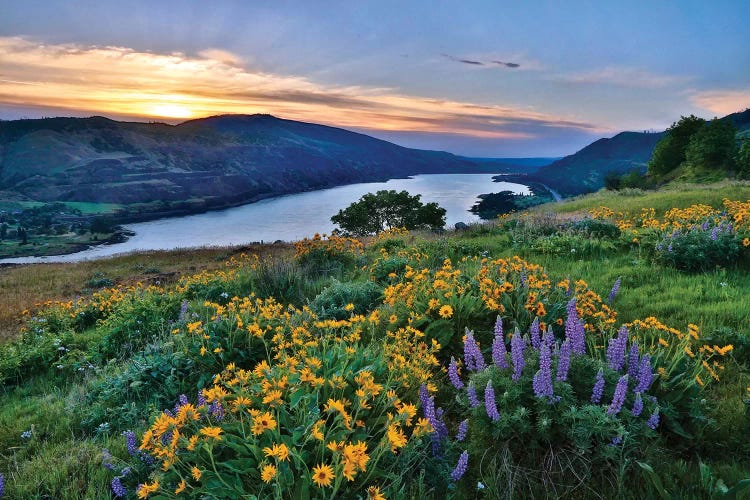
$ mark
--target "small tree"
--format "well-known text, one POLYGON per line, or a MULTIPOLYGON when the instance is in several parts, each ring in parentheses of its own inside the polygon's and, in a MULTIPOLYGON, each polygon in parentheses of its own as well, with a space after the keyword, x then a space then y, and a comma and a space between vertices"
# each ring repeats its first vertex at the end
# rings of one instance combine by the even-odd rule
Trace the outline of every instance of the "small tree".
POLYGON ((677 168, 685 161, 687 148, 692 136, 705 124, 705 120, 691 115, 688 117, 683 117, 669 128, 666 134, 657 144, 654 150, 653 155, 648 165, 648 172, 656 178, 664 176, 677 168))
POLYGON ((750 137, 747 137, 742 140, 742 143, 735 158, 736 166, 739 178, 750 179, 750 137))
POLYGON ((686 162, 695 173, 700 172, 720 171, 722 174, 733 168, 734 158, 736 151, 735 128, 729 120, 714 119, 701 127, 691 138, 686 151, 686 162))
POLYGON ((404 227, 408 229, 436 229, 444 227, 446 210, 433 203, 424 204, 420 201, 421 195, 410 195, 407 191, 381 190, 374 194, 370 193, 364 195, 357 201, 331 218, 332 222, 339 225, 344 231, 361 236, 375 234, 390 228, 404 227))

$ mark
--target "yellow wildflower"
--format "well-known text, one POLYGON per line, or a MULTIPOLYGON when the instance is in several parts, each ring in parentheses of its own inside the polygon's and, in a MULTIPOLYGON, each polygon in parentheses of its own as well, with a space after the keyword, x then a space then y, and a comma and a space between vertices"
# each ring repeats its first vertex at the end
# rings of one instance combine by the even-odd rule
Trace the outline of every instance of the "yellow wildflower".
POLYGON ((261 478, 264 482, 269 483, 276 475, 277 471, 276 466, 268 464, 263 467, 261 474, 261 478))
POLYGON ((158 481, 154 481, 153 483, 147 483, 140 486, 137 491, 137 498, 142 499, 147 498, 150 494, 156 492, 160 486, 158 481))
POLYGON ((386 500, 386 498, 381 492, 379 488, 379 487, 374 486, 370 486, 367 490, 368 500, 386 500))
POLYGON ((262 451, 268 457, 274 457, 281 461, 288 460, 289 456, 289 450, 285 443, 279 444, 273 444, 273 448, 264 447, 262 451))
POLYGON ((392 452, 396 452, 398 448, 404 447, 407 443, 407 439, 400 427, 397 423, 393 423, 388 427, 387 434, 388 439, 391 444, 392 452))
POLYGON ((347 311, 353 311, 355 307, 353 303, 349 303, 345 305, 344 309, 347 311))
POLYGON ((177 495, 185 491, 187 484, 184 478, 181 481, 175 490, 175 494, 177 495))
POLYGON ((439 314, 441 318, 449 318, 453 316, 453 310, 451 306, 446 304, 441 307, 439 311, 439 314))
POLYGON ((205 427, 200 429, 200 434, 209 438, 217 440, 222 440, 220 435, 223 431, 223 429, 219 427, 205 427))
POLYGON ((313 482, 315 482, 318 487, 326 487, 330 485, 334 477, 334 472, 331 466, 326 464, 319 464, 318 466, 314 467, 312 477, 313 482))
POLYGON ((265 430, 274 430, 277 424, 273 414, 269 412, 264 412, 253 417, 253 423, 251 431, 254 435, 258 435, 262 434, 265 430))
POLYGON ((282 396, 282 392, 279 390, 270 390, 264 398, 263 401, 264 404, 269 404, 270 406, 274 406, 278 404, 283 404, 282 396))
POLYGON ((202 471, 195 466, 193 466, 191 470, 191 474, 194 479, 194 480, 199 481, 202 475, 202 471))

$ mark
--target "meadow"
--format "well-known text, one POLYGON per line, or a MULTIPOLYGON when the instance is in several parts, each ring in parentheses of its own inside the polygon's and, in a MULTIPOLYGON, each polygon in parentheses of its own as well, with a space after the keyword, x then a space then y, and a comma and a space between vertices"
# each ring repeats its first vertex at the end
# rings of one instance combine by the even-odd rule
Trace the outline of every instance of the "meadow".
POLYGON ((750 339, 750 186, 741 182, 649 192, 598 193, 512 215, 462 231, 438 234, 392 230, 364 240, 325 235, 286 246, 144 254, 90 262, 0 269, 4 337, 0 349, 0 469, 7 498, 542 498, 744 498, 750 479, 750 339))

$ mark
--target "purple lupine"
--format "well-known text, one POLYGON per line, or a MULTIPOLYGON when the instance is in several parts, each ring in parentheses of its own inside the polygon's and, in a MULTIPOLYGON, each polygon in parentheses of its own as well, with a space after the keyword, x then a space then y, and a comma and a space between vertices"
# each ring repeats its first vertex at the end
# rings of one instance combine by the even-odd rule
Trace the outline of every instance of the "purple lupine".
POLYGON ((521 287, 526 287, 527 285, 527 276, 525 270, 522 270, 519 277, 521 287))
POLYGON ((525 365, 524 356, 525 342, 517 328, 511 339, 511 357, 513 368, 512 380, 517 382, 520 378, 525 365))
POLYGON ((465 360, 464 360, 467 370, 480 371, 485 368, 485 362, 478 344, 474 338, 473 333, 471 330, 466 329, 464 344, 464 354, 465 360))
POLYGON ((612 401, 606 413, 611 416, 617 415, 621 410, 624 403, 627 392, 628 380, 628 375, 623 375, 618 381, 613 397, 612 401))
POLYGON ((709 221, 707 220, 701 225, 701 228, 703 231, 707 231, 709 227, 709 221))
POLYGON ((539 350, 541 346, 542 341, 540 333, 540 329, 539 318, 536 316, 530 327, 530 338, 533 348, 539 350))
POLYGON ((458 369, 454 357, 452 357, 448 368, 448 372, 449 378, 452 384, 455 388, 459 390, 464 387, 464 383, 462 382, 458 373, 458 369))
POLYGON ((111 471, 114 471, 114 466, 112 463, 112 458, 113 458, 111 454, 107 448, 103 448, 101 453, 102 461, 102 466, 107 469, 111 471))
POLYGON ((609 445, 610 446, 616 447, 622 444, 623 439, 622 436, 615 436, 611 441, 609 445))
POLYGON ((600 367, 596 377, 596 381, 593 388, 592 393, 590 400, 592 403, 599 404, 601 400, 603 393, 605 384, 605 380, 603 375, 603 371, 600 367))
POLYGON ((468 430, 468 423, 469 423, 468 419, 464 419, 459 425, 456 437, 456 441, 458 442, 462 442, 466 437, 468 430))
POLYGON ((444 423, 441 419, 442 413, 441 409, 435 409, 434 398, 429 395, 425 385, 420 386, 419 395, 423 410, 424 415, 427 419, 435 431, 434 435, 441 439, 447 437, 447 429, 444 423))
POLYGON ((566 306, 567 312, 567 317, 565 325, 565 329, 566 339, 570 340, 572 352, 579 355, 585 354, 585 337, 584 326, 578 314, 576 306, 576 299, 572 299, 566 306))
POLYGON ((180 394, 178 398, 178 401, 175 406, 174 411, 176 413, 178 413, 181 407, 184 406, 189 403, 188 397, 184 394, 180 394))
POLYGON ((710 235, 710 239, 715 242, 718 238, 718 234, 720 230, 720 227, 717 226, 713 228, 710 235))
POLYGON ((475 388, 472 382, 470 382, 467 388, 467 393, 469 404, 473 409, 481 404, 477 396, 475 388))
POLYGON ((641 393, 636 393, 636 399, 631 410, 631 414, 635 417, 636 417, 640 416, 643 410, 643 401, 641 395, 641 393))
POLYGON ((653 376, 649 354, 644 354, 640 361, 637 382, 633 392, 638 392, 645 393, 649 388, 652 382, 653 376))
POLYGON ((551 355, 549 347, 545 344, 541 346, 539 357, 539 364, 540 368, 533 378, 533 389, 536 397, 545 397, 551 400, 554 398, 554 390, 552 382, 551 363, 551 355))
POLYGON ((187 300, 183 300, 178 318, 178 321, 182 322, 186 320, 187 315, 188 311, 188 306, 189 304, 187 300))
POLYGON ((3 473, 0 473, 0 498, 2 498, 4 496, 5 492, 5 478, 3 473))
POLYGON ((542 342, 548 346, 551 351, 555 344, 555 340, 554 333, 551 327, 549 325, 544 331, 542 335, 542 342))
POLYGON ((209 413, 219 422, 223 420, 225 413, 224 408, 220 401, 216 400, 210 405, 209 409, 209 413))
POLYGON ((614 299, 619 291, 619 290, 621 283, 621 277, 618 277, 614 283, 612 288, 608 296, 607 301, 607 302, 611 304, 614 299))
POLYGON ((492 356, 494 364, 501 369, 508 369, 507 356, 507 351, 504 339, 502 320, 500 316, 498 316, 494 328, 494 337, 492 347, 492 356))
POLYGON ((633 342, 631 345, 630 351, 628 357, 628 372, 629 380, 637 380, 639 369, 639 351, 637 343, 633 342))
POLYGON ((122 432, 126 439, 127 451, 131 456, 135 456, 138 452, 138 446, 137 442, 136 435, 133 431, 128 430, 129 431, 122 432))
POLYGON ((122 485, 121 481, 121 477, 115 477, 111 482, 111 488, 114 495, 118 498, 123 498, 127 496, 127 489, 122 485))
POLYGON ((573 283, 569 276, 567 279, 568 283, 567 289, 566 292, 566 296, 570 297, 572 296, 574 291, 573 284, 573 283))
POLYGON ((459 458, 456 466, 450 475, 451 478, 454 482, 459 480, 464 475, 467 470, 468 466, 468 451, 463 451, 459 458))
POLYGON ((207 402, 202 390, 198 391, 197 399, 197 403, 198 407, 204 406, 207 402))
POLYGON ((488 416, 491 420, 495 421, 499 420, 500 416, 497 407, 495 399, 495 393, 491 381, 488 381, 485 390, 485 406, 486 412, 488 416))
POLYGON ((615 371, 619 371, 625 366, 625 355, 628 337, 628 331, 627 327, 623 325, 619 330, 616 338, 611 338, 608 344, 606 355, 609 367, 615 371))
POLYGON ((561 344, 558 355, 558 360, 556 376, 556 381, 567 381, 568 372, 570 367, 571 349, 571 344, 569 340, 566 340, 561 344))
POLYGON ((659 424, 660 417, 659 415, 659 411, 658 407, 657 407, 647 421, 647 426, 653 430, 657 429, 656 428, 659 424))

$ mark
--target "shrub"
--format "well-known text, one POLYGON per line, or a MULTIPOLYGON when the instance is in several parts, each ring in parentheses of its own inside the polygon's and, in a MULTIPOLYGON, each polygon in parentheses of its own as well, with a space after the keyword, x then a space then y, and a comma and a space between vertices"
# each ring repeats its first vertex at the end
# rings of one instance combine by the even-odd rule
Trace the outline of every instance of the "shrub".
POLYGON ((718 266, 727 266, 735 263, 739 255, 739 241, 731 225, 720 222, 707 221, 700 225, 694 225, 684 229, 677 229, 666 235, 656 244, 655 251, 656 260, 679 269, 690 271, 704 271, 712 269, 718 266))
POLYGON ((311 310, 321 319, 336 319, 343 320, 354 314, 361 315, 366 314, 378 305, 383 291, 381 287, 372 282, 343 282, 334 281, 311 301, 310 306, 311 310))

